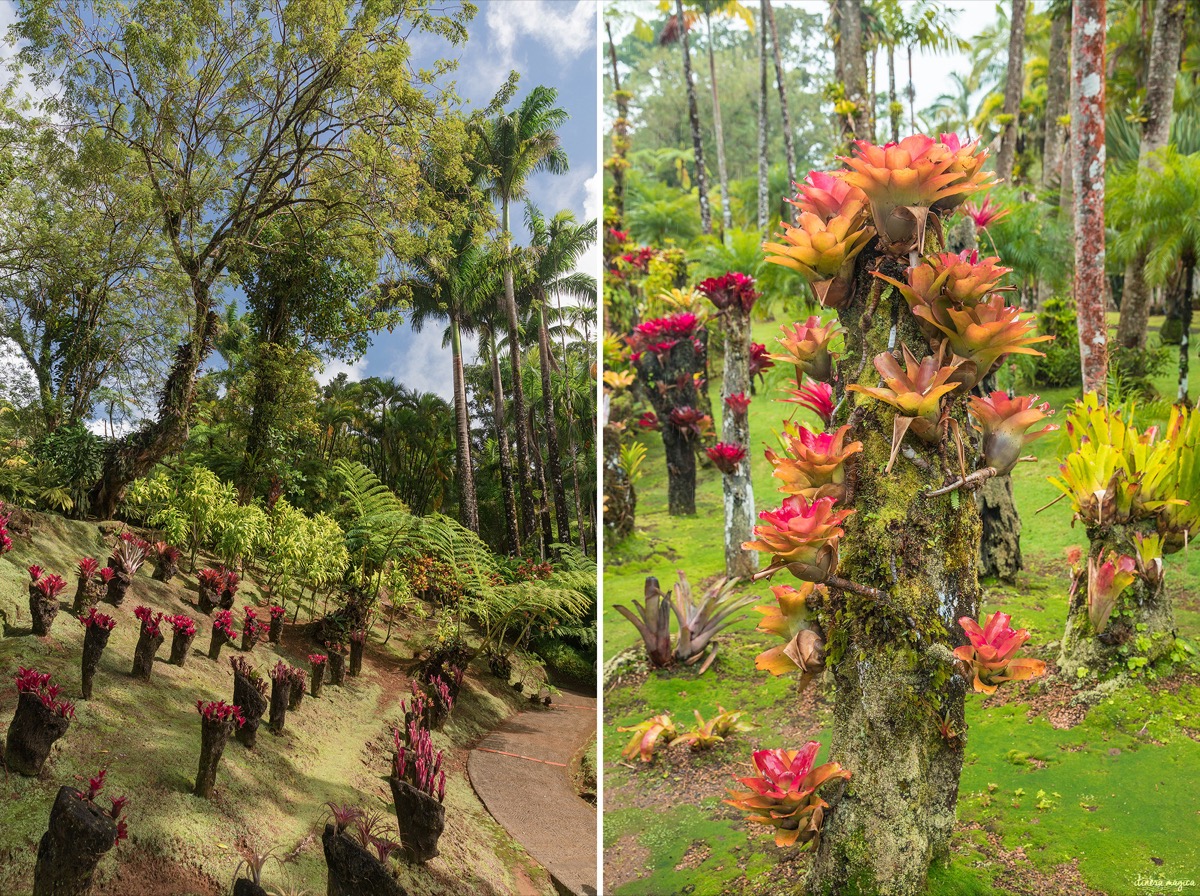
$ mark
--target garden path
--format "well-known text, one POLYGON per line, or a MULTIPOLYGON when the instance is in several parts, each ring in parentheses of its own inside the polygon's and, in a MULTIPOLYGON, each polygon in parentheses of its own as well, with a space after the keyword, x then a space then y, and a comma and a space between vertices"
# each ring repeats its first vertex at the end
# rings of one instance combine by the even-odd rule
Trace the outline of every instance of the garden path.
POLYGON ((473 788, 494 818, 549 872, 558 888, 580 896, 597 893, 597 810, 577 795, 570 774, 571 760, 596 732, 596 698, 564 691, 550 708, 521 712, 484 737, 469 754, 468 771, 473 788))

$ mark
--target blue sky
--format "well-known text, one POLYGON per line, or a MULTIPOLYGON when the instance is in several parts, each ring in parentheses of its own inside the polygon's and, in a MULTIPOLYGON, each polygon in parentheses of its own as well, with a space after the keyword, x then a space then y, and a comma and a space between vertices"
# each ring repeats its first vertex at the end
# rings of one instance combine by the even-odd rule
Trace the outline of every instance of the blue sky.
MULTIPOLYGON (((516 102, 538 83, 553 87, 559 90, 559 104, 572 116, 560 133, 571 167, 565 175, 537 175, 529 184, 530 199, 548 216, 568 207, 581 221, 599 215, 600 195, 597 149, 597 82, 596 15, 599 4, 592 0, 483 0, 469 28, 469 41, 458 51, 459 65, 455 77, 459 95, 476 107, 486 105, 513 69, 521 74, 516 102)), ((407 387, 451 397, 451 370, 449 349, 442 349, 442 327, 429 325, 418 335, 403 325, 390 334, 380 333, 363 359, 353 364, 330 364, 319 378, 323 383, 342 370, 355 379, 370 376, 392 377, 407 387)), ((512 218, 518 243, 524 239, 522 208, 513 208, 512 218)), ((441 55, 446 46, 430 43, 416 48, 418 55, 441 55)), ((580 269, 599 272, 600 262, 598 248, 580 269)), ((473 361, 475 342, 466 343, 467 363, 473 361)))

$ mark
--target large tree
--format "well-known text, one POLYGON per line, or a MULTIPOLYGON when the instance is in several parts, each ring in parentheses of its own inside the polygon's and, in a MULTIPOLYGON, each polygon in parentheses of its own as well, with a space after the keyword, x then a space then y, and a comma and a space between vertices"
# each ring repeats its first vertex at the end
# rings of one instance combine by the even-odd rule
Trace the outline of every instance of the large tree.
POLYGON ((999 152, 997 157, 996 170, 999 178, 1006 182, 1011 180, 1015 157, 1024 82, 1025 25, 1028 0, 1012 0, 1012 9, 1004 94, 1003 119, 999 152))
POLYGON ((557 130, 569 117, 567 112, 557 105, 557 90, 539 85, 531 90, 514 109, 498 114, 481 126, 481 161, 488 167, 491 193, 500 204, 502 239, 506 257, 503 264, 503 311, 507 326, 513 391, 513 417, 516 422, 517 475, 523 536, 528 537, 533 532, 534 516, 529 444, 523 422, 527 415, 521 372, 520 332, 514 288, 514 261, 512 257, 510 216, 512 202, 526 198, 529 177, 539 172, 564 173, 568 168, 568 160, 557 130))
POLYGON ((90 495, 94 514, 111 517, 128 484, 184 444, 191 416, 197 371, 211 350, 218 317, 216 306, 231 262, 257 242, 268 224, 303 207, 315 227, 356 227, 377 237, 376 249, 410 250, 414 222, 434 230, 445 218, 428 210, 429 191, 419 189, 421 146, 455 142, 462 125, 443 113, 451 98, 433 84, 442 71, 415 70, 409 53, 413 33, 434 34, 457 44, 465 39, 469 6, 449 10, 430 4, 363 4, 350 0, 213 4, 140 0, 127 4, 106 0, 22 0, 15 35, 24 42, 20 56, 43 88, 54 91, 46 109, 75 132, 103 142, 141 185, 189 291, 191 314, 160 395, 156 417, 110 445, 102 478, 90 495))

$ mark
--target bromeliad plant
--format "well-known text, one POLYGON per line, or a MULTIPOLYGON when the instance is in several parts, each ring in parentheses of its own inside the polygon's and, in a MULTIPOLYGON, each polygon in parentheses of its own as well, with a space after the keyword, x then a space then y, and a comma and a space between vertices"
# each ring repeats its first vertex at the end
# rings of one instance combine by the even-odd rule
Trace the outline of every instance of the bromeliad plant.
POLYGON ((234 675, 233 703, 241 708, 243 720, 236 733, 237 738, 245 746, 252 749, 255 745, 258 727, 268 707, 267 684, 258 671, 243 656, 233 656, 230 660, 234 675))
POLYGON ((80 615, 79 620, 85 629, 85 634, 82 655, 82 678, 81 691, 84 699, 92 699, 93 679, 103 652, 116 622, 111 616, 99 612, 93 606, 86 615, 80 615))
POLYGON ((393 727, 393 741, 395 749, 389 781, 405 856, 409 862, 423 863, 439 855, 437 844, 446 824, 444 803, 446 775, 443 765, 443 751, 434 749, 431 732, 423 723, 423 713, 408 713, 404 731, 393 727))
POLYGON ((128 532, 124 532, 118 540, 113 552, 109 559, 108 567, 113 570, 113 575, 108 583, 106 600, 114 606, 120 606, 135 576, 145 561, 148 545, 128 532))
MULTIPOLYGON (((1036 354, 1041 339, 1006 301, 999 260, 946 252, 943 222, 965 200, 990 185, 982 146, 947 134, 938 139, 917 135, 884 147, 860 140, 841 171, 810 175, 799 188, 804 237, 785 225, 783 241, 765 243, 766 260, 801 270, 837 321, 807 321, 799 331, 785 331, 784 362, 801 368, 787 400, 817 414, 822 430, 790 428, 771 458, 786 497, 781 509, 761 514, 752 547, 772 557, 762 576, 785 572, 814 586, 776 594, 780 608, 764 614, 762 627, 785 642, 759 656, 758 665, 770 673, 812 675, 824 668, 835 692, 831 753, 840 767, 855 771, 853 787, 843 787, 840 772, 820 792, 802 787, 781 812, 775 802, 810 771, 815 743, 787 788, 772 786, 771 801, 757 790, 743 796, 759 819, 780 829, 781 842, 817 843, 807 885, 810 892, 920 892, 931 860, 948 847, 964 753, 942 731, 965 732, 964 700, 973 683, 952 652, 970 642, 956 620, 977 617, 979 517, 974 501, 949 492, 970 490, 1015 461, 1043 411, 1030 399, 993 395, 971 406, 970 390, 1013 353, 1036 354), (842 343, 827 368, 810 331, 830 332, 836 326, 842 343), (924 694, 936 695, 932 713, 924 694)), ((772 764, 773 774, 790 767, 794 753, 772 764)))
POLYGON ((736 779, 750 789, 745 791, 730 791, 730 799, 723 801, 745 813, 747 822, 772 826, 775 830, 775 844, 780 847, 799 845, 804 849, 815 849, 828 803, 817 792, 831 781, 851 779, 851 772, 842 768, 837 762, 829 762, 814 768, 813 764, 819 750, 819 742, 809 741, 799 751, 775 750, 755 751, 753 758, 757 771, 756 775, 736 779))
POLYGON ((1133 426, 1134 408, 1101 405, 1096 395, 1088 394, 1074 406, 1065 425, 1069 450, 1052 482, 1070 502, 1075 518, 1084 524, 1089 542, 1086 565, 1077 566, 1058 662, 1060 671, 1070 677, 1104 673, 1118 667, 1138 669, 1172 653, 1175 628, 1172 599, 1164 583, 1163 556, 1181 549, 1200 528, 1200 418, 1195 411, 1173 406, 1165 428, 1133 426))
POLYGON ((688 745, 692 751, 701 751, 710 749, 723 742, 726 736, 732 733, 743 733, 753 730, 753 726, 741 720, 744 711, 728 711, 718 704, 716 713, 706 721, 698 710, 694 710, 696 727, 677 736, 671 746, 688 745))
POLYGON ((165 639, 160 627, 165 615, 161 612, 155 613, 148 607, 140 604, 135 610, 134 616, 141 621, 139 639, 136 646, 131 674, 132 676, 148 682, 152 676, 154 657, 165 639))
POLYGON ((733 590, 736 581, 719 579, 699 600, 695 599, 685 573, 678 571, 678 584, 669 592, 663 594, 656 577, 646 577, 644 588, 645 603, 633 601, 636 613, 623 605, 614 605, 615 609, 632 622, 640 633, 651 665, 657 668, 666 667, 675 662, 694 664, 707 656, 701 670, 702 674, 715 656, 717 650, 712 638, 742 617, 734 615, 756 600, 753 596, 738 596, 733 590), (671 645, 671 613, 677 620, 679 632, 673 651, 671 645))
POLYGON ((216 774, 223 751, 231 732, 245 723, 240 706, 227 704, 223 701, 205 702, 199 699, 196 704, 201 720, 201 746, 198 773, 194 789, 195 795, 205 799, 210 799, 215 785, 216 774))
POLYGON ((77 587, 72 611, 74 615, 79 616, 97 603, 103 594, 105 584, 99 577, 99 564, 94 558, 84 557, 79 560, 77 566, 77 587))
POLYGON ((1011 627, 1009 615, 998 611, 991 616, 983 628, 971 617, 963 617, 958 621, 971 643, 955 648, 954 655, 963 663, 966 676, 973 678, 973 690, 989 695, 993 694, 1002 682, 1017 681, 1040 677, 1045 674, 1046 665, 1042 660, 1027 658, 1016 658, 1015 654, 1029 638, 1029 632, 1024 629, 1014 631, 1011 627))
POLYGON ((127 837, 126 820, 120 816, 128 802, 127 797, 111 798, 109 807, 103 808, 96 803, 105 782, 106 769, 101 769, 97 775, 89 779, 88 790, 80 791, 68 786, 61 787, 51 810, 48 830, 40 840, 35 868, 33 893, 37 896, 81 896, 90 892, 95 869, 103 855, 127 837))
POLYGON ((618 731, 622 733, 632 732, 633 735, 620 755, 627 761, 632 761, 636 758, 647 763, 652 760, 656 749, 660 743, 668 746, 679 737, 679 733, 668 712, 650 718, 634 726, 619 727, 618 731))
POLYGON ((20 774, 32 777, 39 775, 55 741, 64 735, 75 714, 72 702, 58 699, 62 687, 50 684, 51 673, 40 673, 33 669, 19 667, 16 677, 18 696, 17 708, 7 733, 4 761, 7 768, 20 774))
POLYGON ((238 635, 232 625, 233 614, 231 610, 221 610, 216 613, 212 625, 211 637, 208 655, 210 659, 217 660, 224 645, 228 643, 234 643, 238 635))
POLYGON ((178 548, 162 541, 151 544, 151 551, 155 559, 155 568, 152 578, 159 581, 168 582, 178 574, 178 564, 182 553, 178 548))

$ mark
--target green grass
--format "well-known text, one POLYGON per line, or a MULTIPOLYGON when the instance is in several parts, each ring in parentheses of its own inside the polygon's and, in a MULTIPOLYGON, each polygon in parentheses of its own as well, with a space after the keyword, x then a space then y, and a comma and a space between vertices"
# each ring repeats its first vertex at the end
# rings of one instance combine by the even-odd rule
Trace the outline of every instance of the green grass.
MULTIPOLYGON (((986 707, 978 696, 968 701, 969 733, 959 801, 959 826, 950 865, 931 870, 927 892, 939 896, 1006 894, 1005 883, 1036 887, 1039 876, 1061 879, 1060 867, 1077 860, 1080 881, 1111 896, 1148 892, 1134 887, 1135 876, 1195 878, 1200 870, 1200 843, 1181 832, 1195 830, 1200 791, 1200 689, 1185 683, 1174 695, 1139 683, 1115 693, 1072 729, 1056 730, 1042 716, 1027 717, 1028 703, 986 707), (1024 847, 1025 881, 1007 877, 996 852, 1024 847)), ((794 745, 811 737, 828 744, 828 705, 798 705, 794 681, 755 672, 752 658, 767 646, 751 612, 724 635, 716 664, 701 678, 691 669, 632 676, 605 694, 605 846, 635 859, 636 869, 624 870, 614 894, 695 893, 777 893, 796 888, 806 861, 793 850, 778 850, 762 830, 748 831, 734 810, 719 802, 733 772, 747 773, 753 749, 794 745), (694 708, 707 716, 718 703, 745 711, 758 730, 732 737, 709 754, 675 755, 633 769, 618 757, 628 737, 615 729, 667 711, 680 723, 690 723, 694 708)), ((695 584, 723 571, 721 475, 709 467, 698 474, 695 517, 668 516, 661 440, 645 436, 647 476, 638 483, 637 533, 619 544, 605 543, 604 652, 606 659, 639 642, 638 634, 612 607, 641 597, 644 576, 655 575, 667 586, 681 568, 695 584)), ((1064 501, 1037 512, 1060 494, 1047 480, 1057 472, 1062 439, 1051 435, 1032 446, 1040 461, 1019 465, 1012 479, 1021 520, 1025 570, 1014 587, 985 582, 985 609, 1005 608, 1050 658, 1065 621, 1069 571, 1063 552, 1087 540, 1064 501)), ((776 506, 781 499, 761 450, 795 406, 773 403, 787 376, 775 370, 751 406, 752 477, 758 508, 776 506)), ((1194 550, 1167 557, 1167 585, 1175 597, 1178 631, 1191 640, 1200 635, 1200 553, 1194 550)), ((1175 356, 1155 385, 1163 395, 1175 396, 1175 356)), ((1060 411, 1075 398, 1073 390, 1052 390, 1042 396, 1060 411)), ((755 324, 754 340, 771 344, 779 324, 755 324)), ((771 602, 766 583, 748 589, 771 602)), ((720 373, 712 371, 713 396, 720 373)), ((802 410, 797 418, 815 424, 802 410)))
MULTIPOLYGON (((383 811, 395 838, 395 817, 386 780, 390 751, 390 725, 399 720, 399 700, 407 695, 407 678, 399 671, 400 659, 411 655, 411 640, 423 632, 420 622, 397 629, 386 646, 374 635, 363 674, 339 689, 326 683, 320 699, 306 697, 299 711, 288 714, 286 734, 276 738, 262 723, 254 751, 231 739, 219 767, 215 798, 208 802, 191 795, 198 760, 200 725, 195 700, 232 699, 232 675, 228 659, 239 652, 227 645, 218 664, 206 657, 211 621, 194 609, 195 577, 189 573, 167 585, 152 581, 146 564, 121 607, 99 606, 119 620, 99 666, 92 701, 76 701, 77 715, 37 780, 9 774, 1 786, 6 814, 0 829, 0 893, 28 893, 35 855, 56 791, 108 767, 107 796, 128 795, 129 839, 101 862, 101 881, 120 864, 148 854, 194 868, 228 888, 242 846, 298 853, 285 872, 269 864, 265 883, 274 887, 289 881, 309 894, 324 893, 326 876, 320 837, 325 801, 354 804, 383 811), (139 628, 132 609, 141 602, 169 614, 183 612, 197 619, 198 635, 183 669, 166 663, 170 631, 148 684, 128 676, 139 628)), ((465 772, 466 747, 524 705, 512 692, 483 673, 469 676, 445 730, 434 733, 435 745, 447 749, 446 828, 439 845, 442 855, 425 866, 400 865, 400 882, 409 893, 430 896, 471 891, 515 892, 519 877, 531 880, 537 892, 554 892, 547 874, 497 825, 474 794, 465 772)), ((48 639, 30 635, 25 566, 33 562, 70 580, 65 597, 73 599, 75 561, 82 556, 108 557, 96 526, 47 515, 29 541, 15 537, 15 550, 0 560, 0 611, 9 635, 0 640, 0 719, 10 719, 16 696, 11 677, 19 664, 50 672, 71 699, 78 697, 83 629, 66 610, 59 613, 48 639)), ((248 658, 265 674, 278 658, 307 669, 305 656, 316 644, 285 636, 285 645, 258 644, 248 658)), ((238 594, 237 608, 256 594, 249 581, 238 594)))

